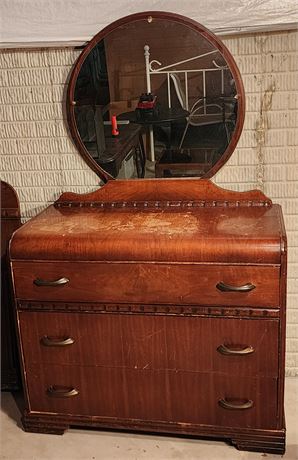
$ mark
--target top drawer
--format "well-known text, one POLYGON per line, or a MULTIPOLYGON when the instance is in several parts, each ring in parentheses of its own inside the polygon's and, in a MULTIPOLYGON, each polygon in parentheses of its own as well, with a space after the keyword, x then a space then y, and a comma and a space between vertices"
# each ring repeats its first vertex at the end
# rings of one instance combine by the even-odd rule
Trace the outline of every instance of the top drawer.
POLYGON ((21 261, 12 264, 16 298, 26 300, 120 303, 171 304, 186 304, 264 307, 277 307, 279 303, 279 266, 273 266, 221 265, 141 263, 108 263, 86 262, 29 262, 21 261))

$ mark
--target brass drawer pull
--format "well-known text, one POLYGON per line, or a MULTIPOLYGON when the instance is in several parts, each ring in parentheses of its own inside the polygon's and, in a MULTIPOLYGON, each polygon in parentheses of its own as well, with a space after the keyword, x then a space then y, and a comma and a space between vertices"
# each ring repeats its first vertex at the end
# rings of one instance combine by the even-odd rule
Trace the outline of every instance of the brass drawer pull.
POLYGON ((47 390, 48 397, 49 396, 59 398, 65 398, 77 396, 79 393, 79 391, 77 389, 73 388, 69 388, 53 386, 50 386, 47 390))
POLYGON ((217 349, 217 351, 223 355, 246 355, 250 354, 254 352, 254 348, 252 346, 248 346, 242 349, 232 349, 227 346, 223 344, 221 344, 217 349))
POLYGON ((227 284, 222 281, 220 281, 216 286, 217 289, 224 292, 248 292, 253 290, 256 286, 251 283, 248 283, 244 285, 240 286, 234 286, 227 284))
POLYGON ((218 403, 222 408, 236 410, 244 410, 253 407, 253 402, 252 400, 248 400, 245 402, 241 404, 232 403, 223 398, 218 401, 218 403))
POLYGON ((48 280, 45 280, 38 278, 33 281, 34 284, 38 286, 50 286, 54 287, 55 286, 59 286, 67 284, 69 281, 69 279, 65 277, 60 278, 60 279, 52 281, 48 280))
POLYGON ((61 347, 70 345, 74 343, 75 342, 73 338, 70 337, 66 338, 58 339, 60 338, 52 338, 47 336, 43 336, 40 341, 41 341, 42 345, 49 347, 53 347, 57 346, 61 347))

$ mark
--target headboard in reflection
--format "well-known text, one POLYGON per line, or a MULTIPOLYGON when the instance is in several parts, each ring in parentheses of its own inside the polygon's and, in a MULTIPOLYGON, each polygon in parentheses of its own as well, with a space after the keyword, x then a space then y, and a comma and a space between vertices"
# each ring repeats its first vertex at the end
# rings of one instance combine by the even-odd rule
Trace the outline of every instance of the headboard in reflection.
POLYGON ((241 133, 244 117, 244 92, 239 72, 232 56, 220 40, 202 26, 189 19, 168 13, 140 13, 119 20, 97 34, 83 51, 74 67, 68 90, 68 116, 71 132, 80 152, 88 163, 105 181, 112 178, 184 177, 189 176, 210 177, 225 163, 233 151, 241 133))

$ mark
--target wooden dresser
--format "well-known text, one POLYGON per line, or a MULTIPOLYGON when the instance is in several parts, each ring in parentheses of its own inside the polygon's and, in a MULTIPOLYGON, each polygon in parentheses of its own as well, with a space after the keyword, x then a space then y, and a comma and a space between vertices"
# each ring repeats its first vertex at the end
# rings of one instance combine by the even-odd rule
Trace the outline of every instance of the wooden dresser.
POLYGON ((13 310, 13 297, 12 293, 10 271, 8 255, 8 245, 11 237, 14 231, 21 226, 20 210, 18 197, 16 192, 12 186, 5 182, 1 181, 1 277, 1 390, 16 390, 20 388, 20 377, 18 355, 17 349, 13 310))
POLYGON ((283 404, 284 382, 286 267, 286 239, 281 209, 258 191, 240 193, 223 190, 207 180, 175 180, 154 179, 139 181, 111 181, 98 191, 85 195, 63 194, 58 201, 17 231, 11 241, 10 252, 14 284, 19 341, 27 406, 23 419, 24 430, 61 434, 70 426, 86 426, 182 434, 227 439, 241 449, 282 454, 285 448, 285 428, 283 404))

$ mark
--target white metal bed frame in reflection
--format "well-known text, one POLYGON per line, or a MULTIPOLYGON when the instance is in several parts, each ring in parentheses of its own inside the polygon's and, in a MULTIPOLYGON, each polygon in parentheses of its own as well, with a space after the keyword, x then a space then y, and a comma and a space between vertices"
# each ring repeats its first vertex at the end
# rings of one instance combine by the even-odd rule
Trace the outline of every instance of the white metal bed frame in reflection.
MULTIPOLYGON (((151 93, 151 76, 159 74, 166 74, 167 80, 168 107, 171 108, 172 104, 171 93, 171 79, 174 85, 177 96, 182 108, 190 112, 188 117, 187 122, 179 147, 181 149, 189 124, 199 126, 205 124, 210 124, 216 122, 210 118, 209 122, 206 120, 208 107, 215 107, 219 109, 218 115, 223 115, 223 106, 215 103, 207 104, 207 98, 206 77, 209 72, 221 72, 221 94, 224 95, 224 72, 229 69, 227 65, 223 66, 218 65, 213 59, 214 68, 192 69, 183 69, 177 70, 176 68, 181 65, 213 54, 219 53, 219 50, 215 50, 199 55, 162 67, 153 68, 154 63, 161 67, 162 63, 157 60, 150 60, 150 46, 145 44, 144 49, 147 93, 151 93), (195 102, 189 110, 189 101, 188 80, 189 74, 202 73, 202 81, 203 93, 202 97, 195 102), (184 95, 179 86, 179 74, 184 75, 184 81, 185 91, 184 95), (200 115, 205 117, 204 122, 200 121, 200 115), (193 119, 195 115, 196 120, 193 119), (202 113, 199 112, 203 109, 202 113)), ((153 127, 149 126, 150 144, 150 153, 151 161, 155 161, 153 127)), ((211 114, 214 120, 214 113, 211 114)))

